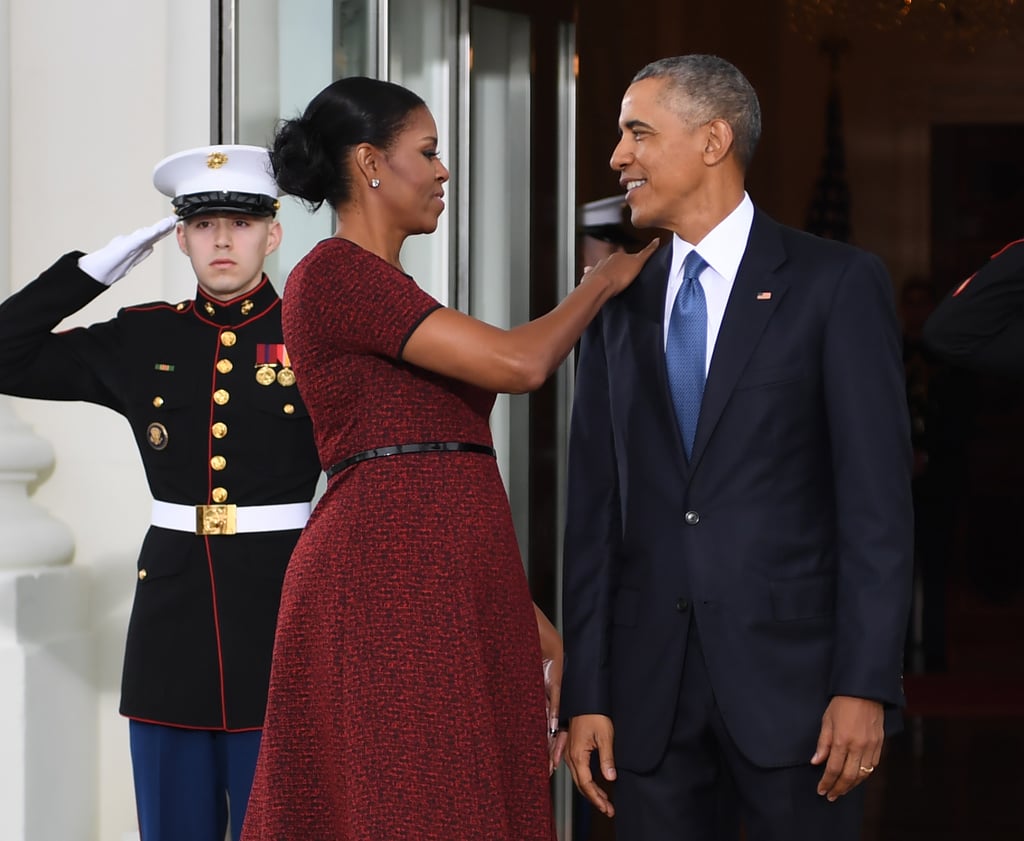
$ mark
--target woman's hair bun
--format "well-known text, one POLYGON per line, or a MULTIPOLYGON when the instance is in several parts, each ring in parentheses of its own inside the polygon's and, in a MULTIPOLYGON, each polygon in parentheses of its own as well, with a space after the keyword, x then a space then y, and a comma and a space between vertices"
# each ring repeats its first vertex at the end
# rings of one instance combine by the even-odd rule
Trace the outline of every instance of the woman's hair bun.
POLYGON ((305 201, 315 209, 328 199, 327 188, 334 183, 337 177, 334 167, 320 141, 302 116, 294 119, 284 120, 279 123, 270 152, 270 158, 274 176, 281 191, 305 201))
POLYGON ((351 149, 361 143, 369 143, 381 149, 389 149, 409 119, 411 112, 426 105, 416 93, 396 84, 367 77, 345 77, 330 84, 314 97, 300 117, 279 123, 270 152, 274 175, 282 192, 298 197, 317 210, 325 201, 336 209, 351 198, 352 188, 348 157, 351 149))

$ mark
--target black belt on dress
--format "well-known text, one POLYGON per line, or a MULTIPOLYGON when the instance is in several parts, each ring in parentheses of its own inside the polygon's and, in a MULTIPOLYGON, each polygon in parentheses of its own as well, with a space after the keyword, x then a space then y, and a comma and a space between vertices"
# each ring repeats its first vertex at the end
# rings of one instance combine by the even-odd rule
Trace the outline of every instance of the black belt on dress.
POLYGON ((364 461, 380 457, 414 453, 437 452, 472 452, 495 456, 495 451, 492 447, 480 444, 463 442, 425 442, 417 443, 392 445, 371 449, 354 454, 331 466, 325 472, 328 479, 351 466, 364 461))

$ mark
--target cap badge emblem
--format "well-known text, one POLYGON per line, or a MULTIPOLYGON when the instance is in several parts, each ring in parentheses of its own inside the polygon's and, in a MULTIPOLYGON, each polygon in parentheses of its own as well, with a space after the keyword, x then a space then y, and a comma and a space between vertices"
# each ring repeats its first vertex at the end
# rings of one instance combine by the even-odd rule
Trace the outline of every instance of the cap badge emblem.
POLYGON ((207 166, 211 169, 217 169, 228 163, 228 156, 221 152, 211 152, 207 158, 207 166))

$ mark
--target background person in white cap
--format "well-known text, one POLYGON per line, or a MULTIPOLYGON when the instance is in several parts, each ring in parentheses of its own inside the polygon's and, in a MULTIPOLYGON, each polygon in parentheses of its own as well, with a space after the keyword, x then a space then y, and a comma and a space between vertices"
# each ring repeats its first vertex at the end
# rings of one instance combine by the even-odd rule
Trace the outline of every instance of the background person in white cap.
POLYGON ((282 232, 275 218, 278 192, 263 148, 213 145, 165 158, 154 170, 154 185, 173 200, 176 215, 122 237, 91 254, 70 253, 0 306, 0 392, 39 399, 82 400, 108 406, 129 420, 154 499, 152 524, 141 549, 122 680, 121 714, 127 715, 142 841, 224 841, 229 819, 232 839, 239 839, 261 735, 281 584, 292 548, 305 522, 320 471, 308 415, 298 393, 282 336, 279 297, 263 272, 263 259, 277 248, 282 232), (189 257, 198 282, 195 299, 174 304, 157 302, 122 309, 111 321, 58 333, 53 330, 143 260, 176 225, 179 246, 189 257))

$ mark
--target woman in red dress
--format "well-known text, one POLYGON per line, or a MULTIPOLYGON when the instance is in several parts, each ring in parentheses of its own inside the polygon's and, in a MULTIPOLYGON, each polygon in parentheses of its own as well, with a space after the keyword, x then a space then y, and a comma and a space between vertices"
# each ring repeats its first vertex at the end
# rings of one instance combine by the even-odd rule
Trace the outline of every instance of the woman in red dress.
POLYGON ((310 103, 302 117, 284 123, 275 137, 271 158, 280 188, 318 208, 326 200, 338 215, 336 235, 316 245, 289 275, 282 308, 285 340, 330 481, 292 556, 282 596, 262 746, 243 836, 246 841, 479 841, 550 841, 554 836, 548 777, 562 747, 553 733, 562 646, 555 630, 531 602, 505 492, 493 454, 488 418, 496 393, 537 389, 556 369, 603 302, 629 284, 653 249, 600 262, 559 306, 543 317, 511 330, 497 329, 438 303, 402 270, 399 255, 406 236, 435 230, 449 173, 437 156, 437 128, 421 98, 398 85, 365 78, 347 78, 331 84, 310 103), (555 663, 546 711, 542 659, 555 663))

